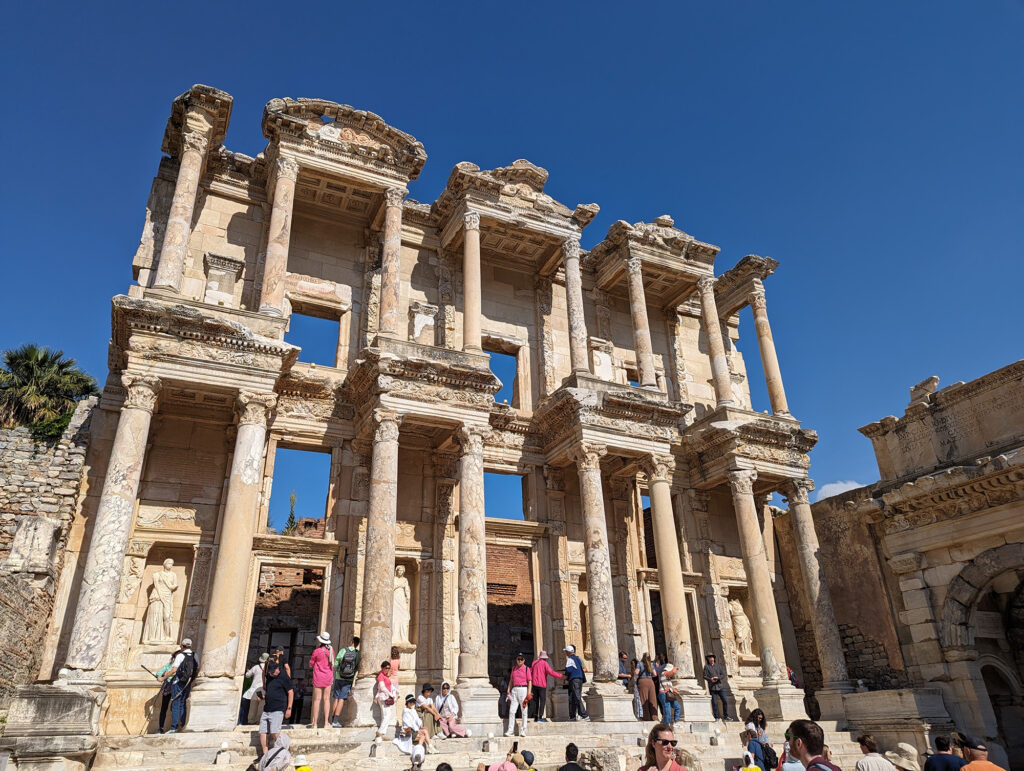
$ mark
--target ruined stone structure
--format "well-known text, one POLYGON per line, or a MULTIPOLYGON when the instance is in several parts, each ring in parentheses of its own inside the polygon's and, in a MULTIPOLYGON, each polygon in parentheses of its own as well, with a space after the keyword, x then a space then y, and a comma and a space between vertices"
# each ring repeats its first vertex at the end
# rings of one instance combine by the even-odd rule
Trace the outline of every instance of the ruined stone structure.
MULTIPOLYGON (((187 718, 190 732, 233 729, 246 661, 271 642, 273 623, 257 624, 268 590, 290 570, 316 573, 302 588, 321 587, 317 624, 339 642, 360 634, 363 662, 344 719, 352 726, 369 726, 372 678, 395 641, 396 596, 402 604, 402 685, 451 679, 468 720, 492 718, 496 696, 492 676, 510 654, 489 645, 492 612, 513 641, 532 640, 533 653, 576 645, 593 675, 586 695, 595 721, 633 721, 631 699, 616 682, 618 653, 664 652, 677 667, 685 720, 701 726, 712 717, 700 674, 705 651, 728 663, 737 708, 761 706, 773 721, 804 716, 803 694, 788 683, 786 664, 801 672, 801 651, 815 673, 818 703, 826 719, 842 720, 853 694, 809 500, 808 455, 817 434, 801 426, 787 403, 767 313, 764 283, 778 263, 752 254, 715 276, 718 248, 692 238, 665 215, 637 224, 618 221, 591 251, 580 248, 580 235, 599 210, 594 203, 567 207, 544 192, 548 172, 525 160, 489 171, 460 162, 432 205, 408 200, 406 187, 427 160, 421 143, 370 113, 319 99, 273 99, 263 114, 266 149, 254 159, 223 147, 233 98, 217 89, 197 85, 173 101, 130 289, 113 299, 109 378, 91 418, 87 466, 71 525, 37 684, 23 687, 11 707, 4 740, 22 758, 89 758, 103 737, 151 731, 158 697, 151 675, 182 637, 192 637, 202 659, 187 718), (275 453, 284 448, 326 451, 333 459, 324 523, 306 537, 266 532, 275 453), (296 313, 338 322, 334 366, 313 365, 285 338, 296 313), (740 310, 750 307, 772 411, 752 410, 745 362, 738 349, 740 310), (484 472, 522 476, 524 522, 485 517, 484 472), (517 364, 511 404, 494 403, 501 384, 488 366, 490 353, 511 354, 517 364), (769 496, 778 490, 790 500, 782 560, 769 496)), ((879 636, 893 669, 906 669, 894 639, 879 636)))

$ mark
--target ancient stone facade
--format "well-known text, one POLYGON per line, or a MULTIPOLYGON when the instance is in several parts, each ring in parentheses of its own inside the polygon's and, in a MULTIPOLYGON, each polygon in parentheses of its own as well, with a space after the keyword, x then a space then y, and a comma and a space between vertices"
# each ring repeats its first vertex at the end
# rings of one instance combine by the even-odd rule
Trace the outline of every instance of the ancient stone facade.
POLYGON ((931 378, 911 388, 911 401, 901 418, 890 416, 859 429, 873 443, 882 480, 816 503, 812 508, 822 547, 824 571, 836 599, 836 615, 842 629, 855 630, 856 653, 847 649, 848 660, 865 649, 874 651, 871 661, 861 659, 849 672, 874 687, 906 683, 938 693, 948 714, 961 730, 1003 746, 1011 765, 1000 752, 1004 768, 1019 768, 1024 732, 1024 361, 1019 361, 968 383, 960 382, 937 391, 938 378, 931 378))
POLYGON ((631 698, 616 682, 618 653, 664 652, 676 666, 687 721, 709 721, 711 709, 700 679, 704 652, 714 652, 729 666, 737 706, 761 706, 773 721, 803 716, 803 696, 787 680, 786 665, 801 669, 790 604, 802 596, 805 622, 813 625, 823 713, 841 718, 849 679, 808 500, 808 453, 818 438, 796 420, 786 399, 768 317, 764 283, 778 263, 752 254, 715 276, 718 248, 689 236, 666 214, 642 223, 615 222, 594 249, 581 249, 580 236, 599 211, 595 203, 567 207, 544 192, 548 172, 523 159, 490 171, 459 162, 432 205, 409 200, 406 189, 427 160, 421 143, 370 113, 320 99, 273 99, 263 113, 266 148, 255 159, 223 147, 233 98, 213 88, 197 85, 174 100, 128 293, 114 297, 109 377, 92 419, 85 484, 75 514, 39 677, 55 684, 24 691, 5 737, 31 737, 41 729, 32 705, 56 698, 75 719, 53 732, 142 733, 154 727, 156 694, 151 676, 183 636, 194 640, 202 660, 187 719, 193 732, 233 728, 245 664, 264 643, 252 643, 263 577, 277 570, 317 570, 323 579, 317 626, 341 641, 362 636, 362 665, 344 720, 370 726, 370 691, 378 663, 399 646, 402 685, 450 679, 469 720, 494 710, 494 670, 490 615, 503 591, 488 558, 528 577, 531 617, 517 611, 517 628, 561 667, 563 646, 574 643, 592 674, 587 696, 594 720, 633 721, 631 698), (275 454, 283 448, 327 452, 332 460, 324 522, 311 536, 266 532, 275 454), (308 362, 287 336, 295 315, 318 316, 338 323, 333 367, 308 362), (738 348, 740 310, 750 306, 772 411, 751 409, 746 363, 738 348), (483 479, 488 471, 522 477, 524 522, 487 518, 483 479), (791 499, 792 561, 784 572, 768 499, 777 490, 791 499), (517 374, 509 404, 494 403, 501 384, 488 364, 496 352, 514 356, 517 374))

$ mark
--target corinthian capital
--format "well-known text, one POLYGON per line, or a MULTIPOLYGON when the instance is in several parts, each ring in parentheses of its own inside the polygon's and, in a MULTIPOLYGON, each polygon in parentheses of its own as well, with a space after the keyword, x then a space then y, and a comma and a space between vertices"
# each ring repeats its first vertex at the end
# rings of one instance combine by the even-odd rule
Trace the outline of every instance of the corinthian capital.
POLYGON ((484 434, 484 430, 476 426, 463 425, 457 431, 456 436, 461 448, 463 456, 468 455, 482 455, 483 451, 484 434))
POLYGON ((563 240, 563 255, 565 260, 578 259, 580 251, 580 243, 578 237, 570 237, 563 240))
POLYGON ((185 133, 181 136, 182 148, 182 152, 190 151, 194 151, 205 156, 209 143, 208 136, 204 133, 196 131, 191 132, 185 133))
POLYGON ((669 455, 651 455, 641 461, 641 466, 644 472, 648 477, 650 481, 671 481, 672 476, 675 469, 675 461, 673 457, 669 455))
POLYGON ((607 454, 607 449, 605 446, 584 442, 573 448, 570 452, 570 456, 580 470, 600 470, 600 459, 607 454))
POLYGON ((472 211, 467 211, 464 216, 464 228, 467 230, 480 230, 480 217, 479 213, 472 211))
POLYGON ((803 479, 790 479, 783 486, 782 491, 790 504, 809 504, 809 494, 814 488, 813 480, 805 478, 803 479))
POLYGON ((754 470, 732 470, 727 473, 728 480, 734 494, 749 495, 753 495, 753 485, 757 477, 757 472, 754 470))
POLYGON ((376 409, 373 413, 374 435, 374 443, 387 442, 397 442, 399 437, 399 427, 401 420, 401 416, 396 413, 389 410, 381 409, 376 409))
POLYGON ((251 392, 243 390, 239 392, 236 402, 236 407, 239 417, 239 425, 252 425, 267 426, 271 414, 277 402, 277 394, 273 393, 251 392))
POLYGON ((385 190, 385 202, 388 207, 398 207, 402 206, 404 199, 408 193, 407 187, 392 187, 385 190))
POLYGON ((713 277, 705 276, 697 280, 697 288, 701 295, 713 294, 715 285, 715 280, 713 277))
POLYGON ((639 255, 630 255, 625 261, 627 272, 632 275, 637 276, 642 275, 642 261, 639 255))
POLYGON ((751 292, 748 298, 748 301, 753 310, 762 312, 766 312, 766 296, 763 286, 756 286, 751 292))
POLYGON ((124 372, 121 377, 121 382, 126 391, 126 397, 123 404, 123 408, 140 409, 150 413, 155 410, 157 399, 161 386, 161 382, 158 377, 124 372))
POLYGON ((288 157, 279 157, 276 162, 276 171, 278 178, 284 178, 293 182, 297 181, 297 179, 300 167, 297 161, 288 157))

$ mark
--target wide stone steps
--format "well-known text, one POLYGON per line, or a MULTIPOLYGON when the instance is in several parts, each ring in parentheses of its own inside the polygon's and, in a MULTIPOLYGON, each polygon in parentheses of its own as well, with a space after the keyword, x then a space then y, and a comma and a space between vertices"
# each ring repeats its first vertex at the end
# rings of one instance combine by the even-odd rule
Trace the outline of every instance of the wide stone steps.
MULTIPOLYGON (((503 737, 497 723, 476 725, 473 738, 437 740, 438 754, 428 755, 424 768, 430 771, 441 762, 449 762, 455 771, 474 771, 478 762, 492 763, 503 758, 514 740, 535 754, 537 771, 555 771, 564 761, 564 746, 572 740, 582 751, 607 750, 619 756, 622 771, 635 771, 643 754, 642 744, 653 723, 560 723, 530 724, 527 737, 503 737)), ((104 737, 92 769, 96 771, 128 770, 149 771, 243 771, 257 757, 258 737, 255 731, 238 729, 232 732, 110 737, 104 737), (214 761, 223 745, 229 754, 214 766, 214 761)), ((326 729, 286 728, 294 755, 303 753, 315 771, 389 771, 408 768, 409 760, 388 741, 375 742, 373 729, 326 729)), ((739 741, 740 723, 679 723, 674 735, 695 760, 687 764, 689 771, 729 771, 741 762, 742 748, 739 741)), ((850 733, 837 731, 834 724, 822 724, 838 765, 851 769, 862 753, 850 733)), ((775 748, 782 751, 781 727, 770 732, 775 748)))

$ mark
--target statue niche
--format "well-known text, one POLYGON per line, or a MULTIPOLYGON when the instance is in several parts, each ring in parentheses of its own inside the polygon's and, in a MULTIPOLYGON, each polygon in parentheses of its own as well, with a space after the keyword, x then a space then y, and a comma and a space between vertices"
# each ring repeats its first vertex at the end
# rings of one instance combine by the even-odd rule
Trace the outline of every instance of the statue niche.
POLYGON ((414 651, 416 647, 413 641, 413 612, 412 599, 415 595, 412 585, 406 573, 406 564, 397 564, 395 568, 394 581, 392 636, 392 644, 402 652, 409 652, 414 651))
POLYGON ((143 644, 157 644, 174 641, 174 593, 179 588, 178 578, 173 570, 174 564, 173 559, 168 558, 163 561, 163 568, 152 574, 152 582, 149 592, 149 603, 145 619, 142 638, 143 644))

